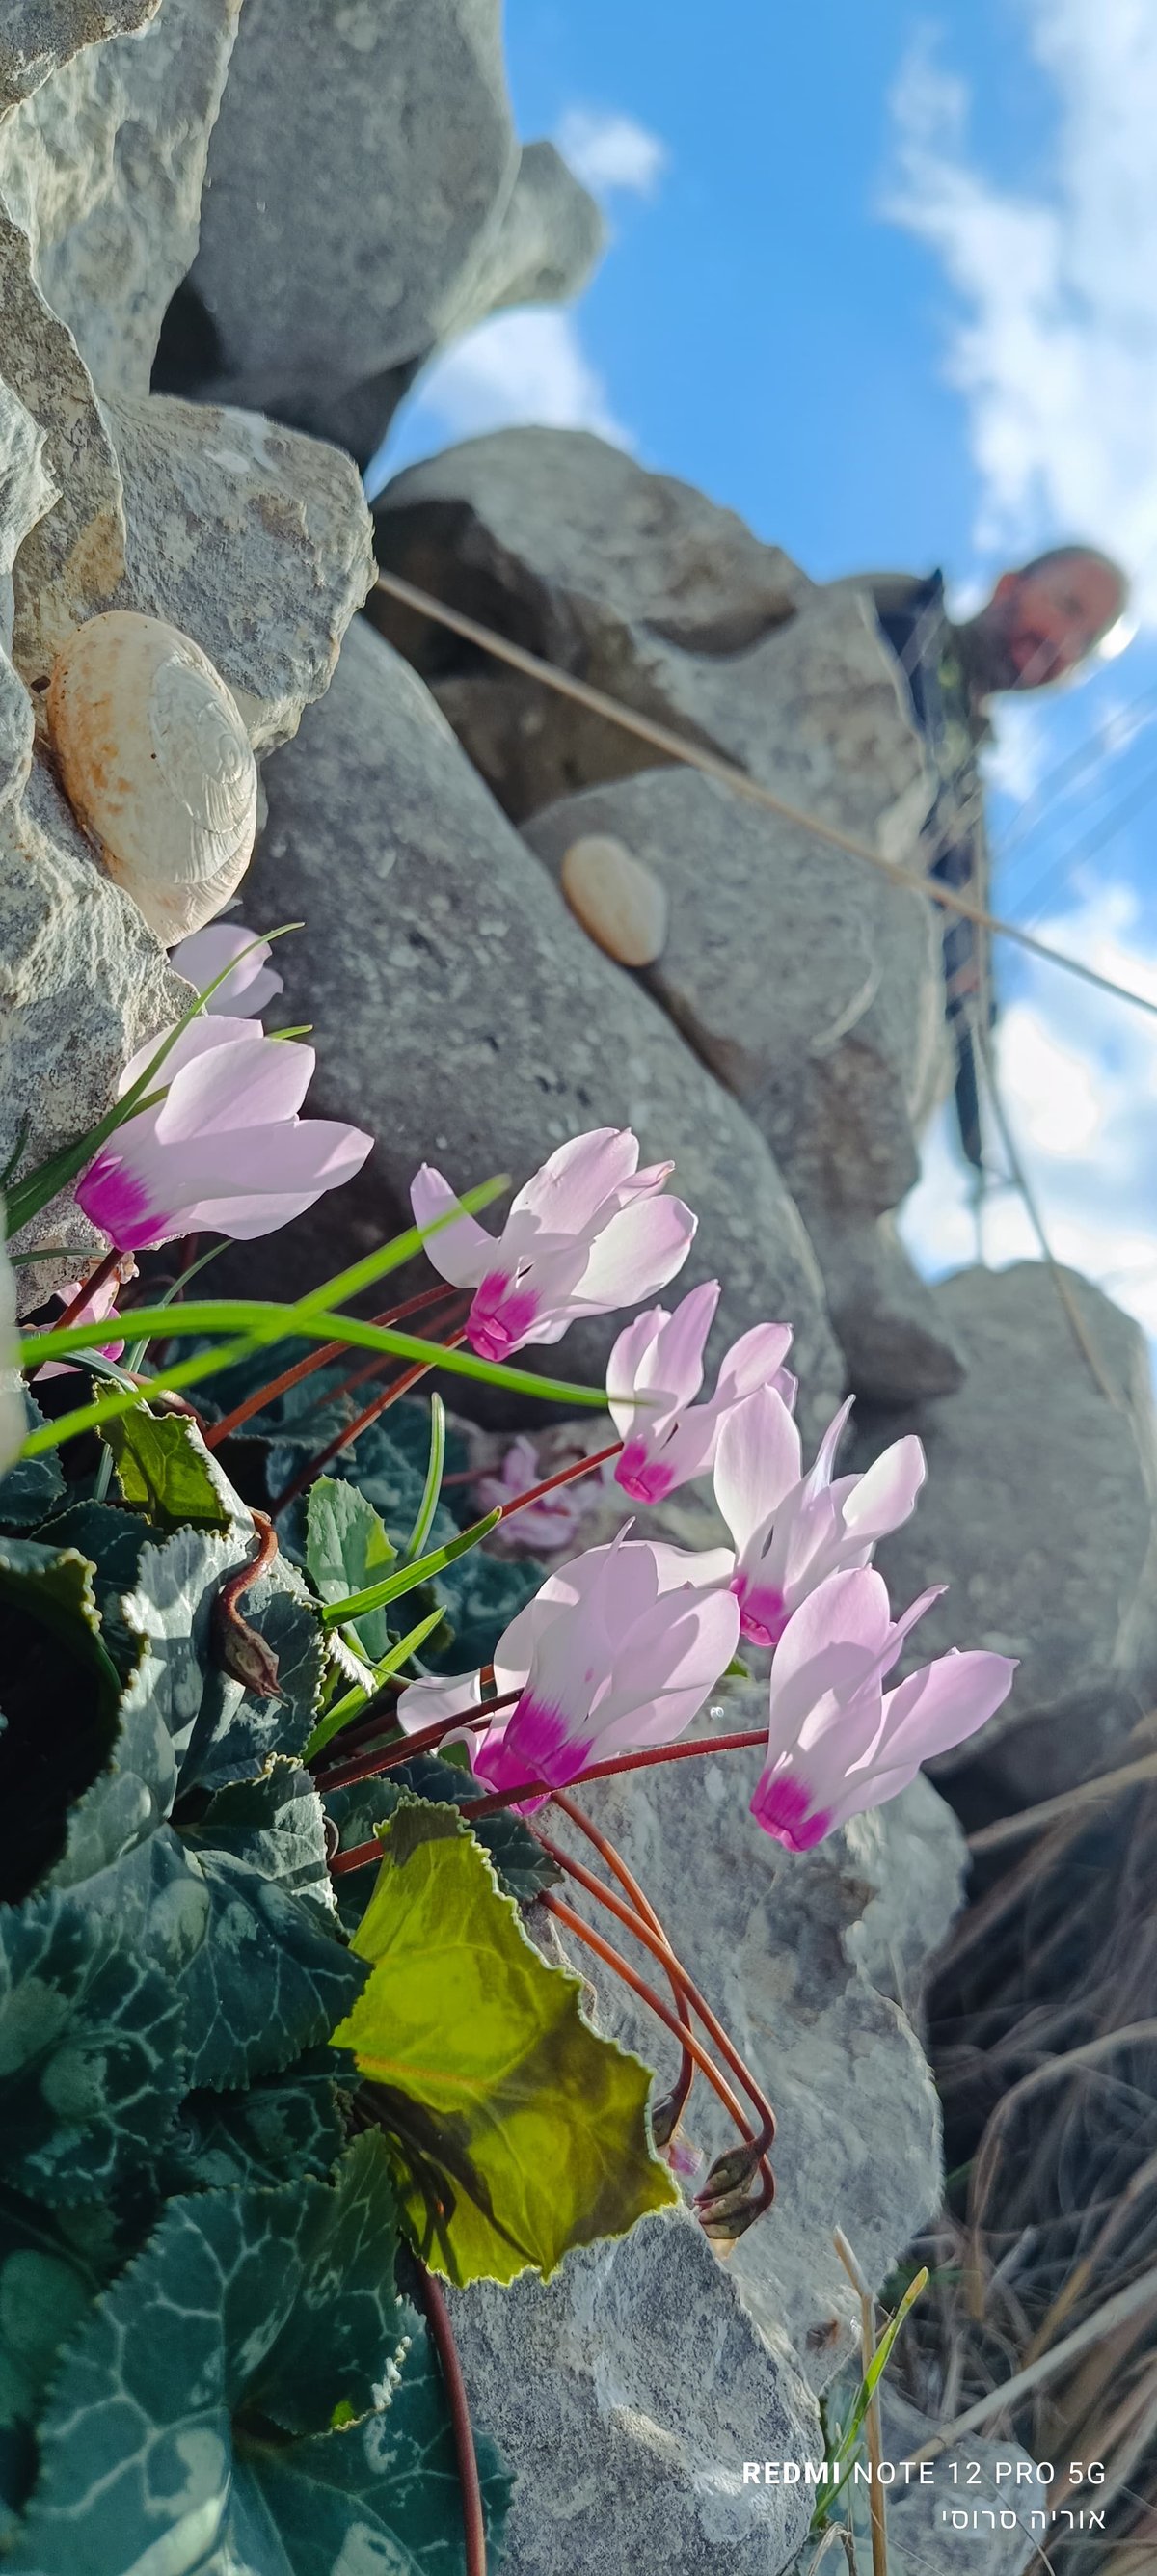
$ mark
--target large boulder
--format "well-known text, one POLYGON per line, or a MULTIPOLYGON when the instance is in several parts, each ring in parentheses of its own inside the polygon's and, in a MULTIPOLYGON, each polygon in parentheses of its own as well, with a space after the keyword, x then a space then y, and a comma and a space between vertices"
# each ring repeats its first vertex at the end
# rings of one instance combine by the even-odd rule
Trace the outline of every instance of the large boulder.
POLYGON ((72 331, 99 389, 111 395, 145 394, 164 311, 195 254, 207 148, 234 40, 241 0, 121 0, 121 6, 73 0, 70 7, 16 7, 17 34, 0 34, 0 196, 30 238, 35 278, 47 301, 72 331), (47 16, 56 23, 52 39, 43 35, 47 16))
POLYGON ((394 406, 419 365, 445 340, 512 296, 575 291, 602 242, 597 210, 555 156, 522 165, 507 98, 498 0, 370 0, 338 10, 331 0, 246 0, 226 92, 210 148, 199 254, 164 332, 158 384, 258 408, 320 435, 352 441, 363 463, 380 441, 394 406))
MULTIPOLYGON (((258 928, 302 916, 308 929, 282 951, 288 1018, 313 1022, 320 1063, 313 1097, 319 1110, 354 1118, 374 1131, 377 1147, 359 1180, 326 1203, 323 1227, 327 1267, 346 1249, 362 1251, 407 1213, 409 1179, 423 1159, 436 1161, 459 1188, 503 1170, 521 1180, 564 1138, 599 1124, 635 1125, 647 1159, 673 1158, 678 1186, 702 1219, 683 1283, 715 1273, 723 1282, 720 1339, 769 1314, 795 1322, 798 1364, 812 1397, 821 1404, 841 1379, 811 1248, 769 1150, 735 1103, 694 1058, 652 1000, 629 989, 571 919, 540 866, 494 805, 423 686, 363 621, 350 631, 330 692, 305 718, 299 738, 266 765, 269 817, 246 888, 245 914, 258 928)), ((316 1224, 279 1234, 271 1259, 278 1277, 316 1278, 321 1252, 316 1224)), ((567 1336, 564 1374, 600 1372, 615 1326, 588 1326, 567 1336)))
POLYGON ((980 1736, 942 1760, 957 1799, 998 1798, 1002 1804, 1033 1804, 1114 1763, 1129 1730, 1152 1703, 1157 1681, 1157 1450, 1145 1335, 1100 1290, 1070 1271, 1062 1274, 1089 1348, 1080 1345, 1049 1269, 1027 1261, 998 1272, 970 1268, 936 1287, 936 1305, 965 1353, 969 1372, 962 1392, 864 1427, 858 1464, 902 1428, 917 1428, 928 1450, 929 1481, 913 1520, 877 1552, 896 1601, 904 1602, 933 1582, 952 1587, 913 1633, 909 1665, 952 1646, 989 1648, 1021 1659, 1012 1695, 980 1736))
POLYGON ((886 1219, 919 1178, 918 1134, 947 1079, 939 920, 925 898, 693 771, 668 767, 588 790, 539 812, 525 827, 526 838, 558 881, 567 851, 586 835, 609 835, 651 870, 668 899, 664 951, 640 977, 700 1057, 737 1097, 770 1144, 817 1245, 833 1318, 854 1385, 883 1399, 951 1390, 964 1375, 957 1347, 886 1219))

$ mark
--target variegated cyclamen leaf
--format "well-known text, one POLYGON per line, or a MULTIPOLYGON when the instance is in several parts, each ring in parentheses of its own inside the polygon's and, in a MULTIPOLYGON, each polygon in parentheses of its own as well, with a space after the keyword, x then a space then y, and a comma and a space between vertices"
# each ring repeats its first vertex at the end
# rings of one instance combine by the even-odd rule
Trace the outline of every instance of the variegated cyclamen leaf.
POLYGON ((69 2230, 68 2214, 50 2213, 10 2190, 0 2188, 0 2543, 9 2531, 31 2485, 35 2466, 34 2429, 60 2347, 76 2329, 89 2303, 115 2265, 114 2260, 96 2261, 77 2230, 69 2230))
POLYGON ((147 1905, 141 1890, 123 1887, 122 1896, 136 1895, 136 1906, 95 1908, 84 1895, 54 1891, 0 1912, 0 2125, 8 2180, 31 2198, 62 2203, 98 2197, 159 2148, 186 2084, 182 2045, 185 2005, 171 1974, 130 1935, 147 1905))
POLYGON ((271 1753, 299 1754, 310 1734, 320 1692, 324 1650, 302 1580, 279 1555, 243 1596, 242 1614, 278 1657, 279 1699, 259 1699, 222 1668, 213 1631, 213 1604, 222 1582, 253 1556, 252 1531, 238 1531, 229 1540, 185 1528, 163 1545, 144 1549, 136 1589, 123 1605, 127 1625, 146 1642, 146 1683, 165 1719, 176 1751, 180 1788, 215 1787, 256 1774, 271 1753))
POLYGON ((453 1808, 404 1798, 382 1830, 383 1864, 353 1946, 374 1968, 364 1994, 333 2038, 354 2051, 395 2147, 404 2225, 423 2258, 458 2284, 485 2277, 508 2282, 529 2267, 550 2275, 570 2247, 625 2233, 639 2217, 678 2198, 671 2174, 653 2153, 646 2118, 651 2074, 640 2060, 594 2032, 580 2014, 581 1980, 567 1970, 548 1966, 523 1930, 517 1907, 500 1892, 488 1857, 453 1808))
MULTIPOLYGON (((325 2045, 310 2051, 282 2071, 256 2079, 245 2091, 192 2093, 186 2098, 166 2142, 159 2170, 160 2185, 168 2196, 193 2190, 269 2187, 308 2177, 326 2178, 345 2144, 340 2053, 325 2045)), ((357 2072, 352 2060, 348 2061, 346 2092, 357 2087, 357 2072)))
MULTIPOLYGON (((0 1478, 0 1527, 17 1531, 31 1531, 48 1516, 65 1492, 64 1480, 56 1455, 50 1453, 30 1459, 17 1459, 0 1478)), ((30 1392, 24 1387, 22 1394, 27 1430, 31 1431, 43 1425, 44 1417, 30 1392)))
MULTIPOLYGON (((274 2446, 246 2437, 238 2446, 232 2522, 241 2565, 281 2576, 334 2576, 334 2570, 364 2567, 367 2576, 463 2576, 462 2506, 451 2426, 440 2372, 422 2323, 412 2311, 402 2310, 410 2345, 388 2407, 326 2437, 274 2446)), ((511 2481, 492 2442, 475 2427, 475 2444, 486 2528, 488 2569, 499 2567, 511 2481)))
POLYGON ((246 2426, 275 2425, 290 2433, 322 2433, 339 2408, 360 2418, 380 2400, 389 2385, 400 2341, 400 2315, 393 2282, 395 2226, 387 2156, 372 2132, 349 2149, 333 2186, 307 2181, 281 2190, 214 2193, 170 2202, 150 2242, 92 2308, 62 2359, 39 2431, 40 2474, 8 2564, 26 2576, 118 2576, 129 2568, 275 2570, 293 2562, 271 2553, 267 2531, 254 2555, 254 2525, 238 2530, 236 2488, 246 2426))

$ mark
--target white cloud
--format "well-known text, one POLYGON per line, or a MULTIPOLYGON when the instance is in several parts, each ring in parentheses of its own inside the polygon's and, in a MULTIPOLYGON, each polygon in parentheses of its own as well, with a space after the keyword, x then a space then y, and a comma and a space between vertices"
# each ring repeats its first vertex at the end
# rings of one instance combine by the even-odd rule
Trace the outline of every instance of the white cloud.
POLYGON ((481 323, 435 360, 421 381, 415 406, 436 431, 435 445, 516 424, 588 429, 622 447, 634 444, 630 433, 614 415, 602 377, 584 351, 574 317, 566 311, 519 309, 499 314, 481 323))
POLYGON ((564 114, 555 136, 561 153, 579 178, 598 195, 622 191, 653 200, 670 162, 669 148, 663 140, 626 112, 573 106, 564 114))
MULTIPOLYGON (((1152 1149, 1157 1106, 1157 1020, 1043 965, 1032 964, 1025 994, 1006 1009, 995 1035, 997 1066, 1005 1108, 1057 1257, 1094 1279, 1157 1338, 1157 1160, 1152 1149)), ((972 1203, 973 1177, 958 1157, 948 1110, 927 1139, 921 1182, 904 1207, 900 1228, 920 1268, 933 1277, 977 1259, 977 1229, 972 1203)), ((1101 883, 1079 909, 1042 926, 1043 938, 1157 1003, 1157 950, 1141 943, 1137 899, 1124 885, 1101 883)), ((995 1266, 1040 1255, 1037 1237, 1017 1191, 1002 1186, 987 1194, 982 1221, 984 1257, 995 1266)), ((1003 1163, 998 1138, 990 1139, 993 1166, 1003 1163)))
POLYGON ((1031 49, 1056 94, 1057 127, 1049 179, 1032 192, 1002 186, 977 165, 968 148, 968 88, 939 67, 926 39, 911 56, 894 93, 898 169, 885 211, 935 249, 959 302, 948 343, 948 374, 967 399, 983 498, 977 540, 990 554, 1080 532, 1119 553, 1137 576, 1140 612, 1157 625, 1157 95, 1157 11, 1144 0, 1025 0, 1031 49))

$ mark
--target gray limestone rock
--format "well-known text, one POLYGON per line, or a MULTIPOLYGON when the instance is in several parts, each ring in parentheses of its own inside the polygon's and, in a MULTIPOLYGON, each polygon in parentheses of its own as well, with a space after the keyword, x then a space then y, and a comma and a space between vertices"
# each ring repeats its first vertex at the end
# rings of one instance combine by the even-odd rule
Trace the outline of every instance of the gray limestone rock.
POLYGON ((13 567, 13 662, 28 686, 46 678, 58 648, 78 622, 108 606, 125 569, 125 525, 121 480, 110 435, 72 334, 48 306, 34 276, 29 238, 0 200, 0 309, 3 315, 3 372, 7 383, 44 434, 44 465, 60 498, 38 518, 18 548, 13 567))
MULTIPOLYGON (((604 1782, 589 1793, 588 1812, 613 1841, 655 1905, 669 1938, 774 2103, 778 2121, 775 2204, 735 2245, 728 2267, 756 2324, 771 2336, 788 2333, 813 2384, 822 2387, 852 2343, 856 2301, 831 2241, 839 2224, 874 2283, 882 2282, 915 2232, 940 2206, 940 2134, 937 2096, 913 2023, 924 1973, 959 1907, 963 1841, 951 1813, 926 1781, 848 1825, 803 1858, 789 1856, 762 1834, 747 1810, 760 1756, 741 1752, 667 1765, 604 1782)), ((602 2022, 662 2069, 660 2090, 675 2073, 674 2043, 658 2038, 650 2016, 594 1963, 602 2022)), ((694 1732, 760 1727, 766 1716, 765 1688, 731 1683, 694 1732)), ((709 2157, 733 2141, 726 2116, 704 2084, 696 2082, 684 2134, 709 2157)), ((591 1858, 569 1825, 559 1822, 556 1838, 591 1858)), ((572 1887, 568 1900, 589 1915, 592 1902, 572 1887)))
POLYGON ((895 1600, 904 1602, 933 1582, 951 1585, 912 1636, 909 1666, 953 1645, 989 1648, 1021 1658, 1012 1696, 979 1737, 942 1760, 957 1793, 961 1773, 995 1783, 1005 1803, 1032 1804, 1119 1760, 1123 1737, 1151 1703, 1157 1682, 1157 1540, 1154 1529, 1157 1456, 1146 1344, 1140 1328, 1076 1273, 1063 1273, 1105 1384, 1100 1384, 1076 1338, 1048 1269, 1026 1261, 999 1272, 968 1269, 934 1290, 939 1311, 965 1354, 969 1373, 961 1393, 881 1419, 861 1435, 858 1464, 904 1428, 917 1428, 927 1447, 930 1476, 915 1517, 878 1550, 895 1600))
MULTIPOLYGON (((130 898, 103 876, 45 764, 35 759, 24 798, 0 815, 0 1165, 6 1163, 26 1131, 18 1169, 26 1173, 82 1133, 108 1108, 124 1063, 148 1039, 172 1024, 189 999, 189 988, 169 967, 163 951, 130 898)), ((24 1311, 77 1271, 77 1258, 103 1253, 107 1243, 67 1195, 48 1206, 17 1244, 63 1246, 75 1256, 18 1273, 24 1311)))
POLYGON ((17 551, 27 534, 55 503, 58 491, 44 463, 45 435, 21 402, 0 377, 0 809, 21 793, 27 779, 33 750, 34 720, 32 701, 9 660, 13 628, 12 569, 17 551))
POLYGON ((762 2333, 748 2314, 734 2279, 689 2216, 673 2213, 646 2219, 624 2240, 571 2255, 548 2285, 527 2277, 505 2290, 483 2285, 450 2296, 453 2326, 472 2403, 517 2477, 502 2562, 508 2576, 625 2576, 625 2570, 664 2570, 664 2576, 780 2576, 805 2533, 810 2504, 800 2489, 743 2484, 744 2461, 823 2456, 815 2405, 782 2338, 762 2333))
POLYGON ((669 917, 664 953, 639 976, 708 1067, 735 1093, 776 1154, 813 1236, 853 1384, 879 1398, 949 1390, 962 1379, 960 1356, 884 1215, 906 1195, 918 1175, 917 1133, 947 1078, 938 920, 922 897, 692 771, 668 767, 585 791, 541 812, 525 828, 527 839, 558 881, 568 849, 585 834, 610 834, 651 871, 666 893, 669 917))
MULTIPOLYGON (((564 1138, 603 1123, 636 1125, 646 1158, 673 1157, 676 1182, 702 1221, 682 1283, 714 1273, 724 1281, 719 1340, 770 1313, 795 1321, 799 1367, 815 1403, 823 1404, 840 1378, 809 1243, 768 1150, 732 1100, 697 1063, 653 1003, 629 989, 569 917, 541 868, 490 800, 425 689, 363 621, 352 627, 328 696, 306 716, 299 738, 267 764, 269 819, 247 883, 245 912, 256 928, 303 916, 307 932, 282 951, 287 1017, 314 1023, 319 1062, 313 1097, 319 1111, 355 1118, 375 1132, 377 1147, 360 1180, 325 1202, 320 1218, 277 1237, 276 1270, 316 1278, 318 1263, 377 1241, 407 1207, 408 1183, 422 1159, 435 1160, 461 1188, 502 1169, 522 1179, 564 1138)), ((618 1322, 572 1331, 561 1354, 568 1376, 600 1371, 618 1322)))
POLYGON ((31 238, 34 275, 49 305, 70 326, 99 389, 111 395, 145 394, 164 310, 195 255, 206 152, 237 24, 240 0, 152 0, 152 6, 73 10, 72 22, 91 31, 0 123, 0 196, 31 238))
POLYGON ((597 212, 547 145, 520 159, 505 86, 498 0, 318 0, 246 0, 226 93, 210 148, 199 253, 165 343, 162 383, 257 407, 321 435, 351 441, 364 461, 378 444, 400 394, 430 352, 500 302, 576 290, 600 246, 597 212))
MULTIPOLYGON (((861 594, 819 593, 779 549, 762 544, 736 516, 585 432, 516 427, 468 442, 399 474, 374 505, 379 563, 688 739, 728 758, 791 802, 896 857, 911 857, 934 790, 894 661, 861 594)), ((429 680, 469 751, 508 811, 520 820, 574 790, 653 767, 659 753, 627 732, 492 662, 436 624, 379 593, 371 607, 375 620, 429 680)))
POLYGON ((152 397, 103 407, 116 444, 126 514, 126 572, 114 603, 167 619, 195 638, 234 690, 258 752, 284 741, 295 731, 303 709, 327 687, 346 628, 373 577, 369 518, 356 470, 345 454, 253 414, 152 397))
POLYGON ((68 63, 77 52, 109 38, 144 27, 155 15, 162 0, 9 0, 0 32, 0 114, 29 97, 55 72, 68 63))

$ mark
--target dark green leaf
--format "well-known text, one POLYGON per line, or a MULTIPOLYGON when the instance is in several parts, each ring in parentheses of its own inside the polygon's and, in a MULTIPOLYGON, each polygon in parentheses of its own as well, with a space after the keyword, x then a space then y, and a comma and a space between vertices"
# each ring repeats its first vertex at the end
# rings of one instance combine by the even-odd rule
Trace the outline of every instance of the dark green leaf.
MULTIPOLYGON (((277 2570, 277 2576, 330 2576, 352 2564, 350 2534, 357 2532, 358 2568, 373 2576, 463 2576, 462 2509, 455 2452, 441 2375, 420 2319, 402 2309, 410 2346, 387 2410, 325 2437, 276 2447, 246 2438, 238 2448, 233 2510, 235 2545, 245 2568, 277 2570)), ((487 2566, 497 2569, 511 2485, 492 2443, 474 2429, 487 2532, 487 2566)))
POLYGON ((311 1730, 320 1691, 324 1655, 314 1615, 300 1579, 279 1555, 244 1596, 244 1616, 278 1656, 280 1701, 258 1699, 222 1670, 215 1657, 211 1610, 222 1581, 252 1555, 252 1532, 241 1531, 228 1539, 184 1529, 162 1546, 144 1549, 136 1588, 123 1604, 127 1626, 147 1645, 140 1686, 163 1718, 174 1747, 182 1792, 196 1783, 211 1788, 255 1774, 273 1751, 299 1754, 311 1730))
POLYGON ((76 2328, 88 2304, 114 2266, 113 2260, 97 2261, 78 2230, 69 2226, 69 2213, 51 2214, 7 2189, 0 2189, 0 2538, 10 2526, 11 2512, 23 2504, 35 2474, 34 2428, 59 2349, 76 2328))
POLYGON ((222 1498, 221 1481, 193 1423, 176 1413, 152 1413, 144 1403, 105 1427, 104 1436, 113 1455, 122 1496, 130 1507, 143 1511, 158 1529, 169 1530, 184 1526, 223 1532, 230 1529, 230 1511, 222 1498))
MULTIPOLYGON (((335 2164, 345 2142, 339 2083, 342 2070, 332 2047, 325 2045, 307 2053, 282 2072, 259 2078, 245 2092, 189 2094, 163 2150, 161 2178, 166 2193, 276 2185, 310 2176, 323 2179, 335 2164)), ((350 2077, 356 2086, 356 2069, 350 2060, 350 2077)))
POLYGON ((322 1615, 326 1627, 346 1622, 403 1596, 440 1574, 444 1568, 479 1545, 497 1524, 501 1514, 499 1508, 414 1562, 404 1566, 362 1592, 331 1603, 322 1615))
POLYGON ((321 1804, 307 1775, 291 1764, 278 1763, 266 1778, 223 1791, 212 1799, 196 1828, 185 1828, 184 1847, 208 1894, 209 1910, 203 1936, 181 1980, 188 2007, 186 2034, 192 2085, 221 2089, 288 2066, 306 2048, 324 2039, 361 1990, 366 1971, 338 1937, 326 1859, 321 1804))
MULTIPOLYGON (((106 1910, 75 1894, 54 1891, 0 1914, 0 2125, 9 2179, 19 2190, 52 2203, 96 2197, 158 2148, 186 2085, 181 2050, 183 2003, 171 1977, 136 1937, 157 1889, 151 1863, 143 1880, 134 1857, 117 1872, 117 1900, 106 1910)), ((180 1864, 168 1876, 183 1876, 180 1864)))
MULTIPOLYGON (((323 1603, 331 1603, 363 1590, 380 1579, 395 1562, 397 1554, 376 1511, 354 1485, 326 1477, 316 1482, 308 1496, 306 1562, 314 1587, 323 1603)), ((352 1623, 368 1661, 376 1664, 386 1653, 391 1639, 383 1610, 366 1614, 352 1623)))
MULTIPOLYGON (((320 2434, 341 2406, 362 2417, 385 2393, 397 2352, 401 2319, 393 2284, 394 2220, 386 2150, 372 2132, 349 2149, 333 2187, 307 2180, 282 2190, 215 2193, 170 2203, 151 2242, 90 2311, 63 2359, 40 2430, 40 2476, 8 2563, 24 2576, 124 2576, 128 2568, 284 2571, 289 2542, 236 2486, 237 2470, 250 2447, 264 2455, 263 2426, 320 2434)), ((329 2563, 331 2574, 360 2517, 347 2507, 329 2563)), ((299 2446, 287 2443, 275 2456, 287 2462, 299 2446)))
MULTIPOLYGON (((26 1530, 38 1526, 65 1492, 64 1479, 56 1457, 50 1453, 43 1456, 15 1462, 0 1479, 0 1525, 12 1529, 26 1530)), ((28 1431, 43 1424, 44 1416, 26 1387, 23 1398, 28 1431)))
POLYGON ((465 1823, 450 1808, 403 1800, 382 1832, 383 1866, 353 1945, 374 1967, 368 1986, 334 2040, 353 2048, 396 2144, 404 2221, 419 2250, 458 2283, 484 2277, 508 2281, 530 2266, 550 2275, 570 2247, 625 2232, 639 2216, 678 2197, 670 2173, 652 2152, 645 2114, 651 2075, 639 2060, 594 2033, 580 2015, 581 1979, 543 1961, 465 1823))
POLYGON ((463 1671, 474 1669, 491 1660, 502 1632, 546 1579, 546 1567, 530 1558, 504 1558, 477 1550, 466 1555, 438 1578, 437 1592, 448 1604, 450 1628, 437 1635, 427 1659, 436 1666, 463 1671))
POLYGON ((10 1538, 0 1540, 0 1655, 4 1676, 4 1727, 0 1737, 0 1899, 14 1903, 30 1892, 63 1850, 68 1812, 109 1758, 116 1734, 120 1679, 102 1638, 90 1562, 75 1548, 10 1538))

